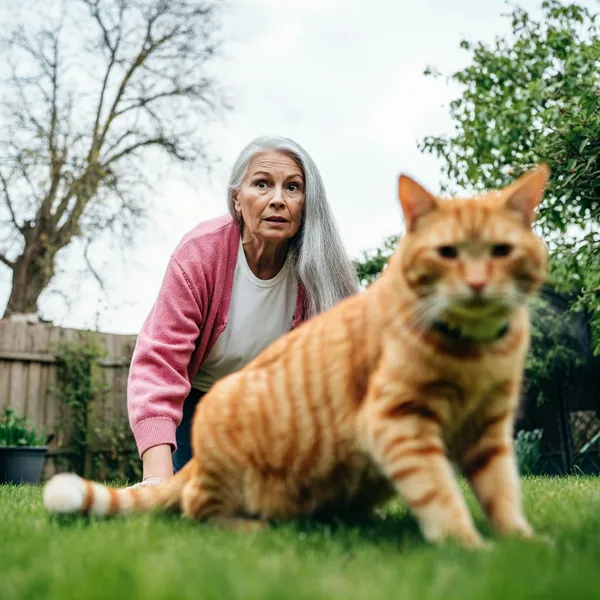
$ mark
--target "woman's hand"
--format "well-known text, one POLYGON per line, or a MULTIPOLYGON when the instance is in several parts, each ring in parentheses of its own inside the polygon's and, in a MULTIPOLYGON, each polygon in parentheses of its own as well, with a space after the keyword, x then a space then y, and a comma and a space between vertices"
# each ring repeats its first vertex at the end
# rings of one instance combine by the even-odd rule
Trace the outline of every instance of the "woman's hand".
POLYGON ((156 476, 157 477, 151 477, 143 479, 143 480, 129 487, 132 489, 157 485, 165 481, 165 478, 156 476))
POLYGON ((157 485, 161 483, 173 475, 173 465, 171 451, 171 446, 167 444, 163 444, 149 448, 142 456, 143 466, 143 476, 142 481, 129 487, 133 488, 143 487, 157 485))

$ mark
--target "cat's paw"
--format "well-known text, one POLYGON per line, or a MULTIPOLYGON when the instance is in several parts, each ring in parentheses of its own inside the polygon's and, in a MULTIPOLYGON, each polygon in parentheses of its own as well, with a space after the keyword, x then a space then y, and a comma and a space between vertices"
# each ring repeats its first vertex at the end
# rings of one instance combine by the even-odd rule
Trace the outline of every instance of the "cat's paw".
POLYGON ((448 542, 455 543, 464 549, 471 550, 492 550, 492 544, 484 539, 476 529, 467 528, 469 529, 453 530, 447 531, 443 533, 439 533, 435 536, 426 536, 432 543, 448 542))
POLYGON ((523 521, 509 528, 504 528, 503 535, 509 537, 514 537, 518 539, 548 546, 554 546, 555 542, 553 538, 546 534, 539 533, 535 532, 531 526, 525 521, 523 521))
POLYGON ((490 551, 493 547, 491 543, 483 538, 479 533, 475 532, 475 534, 471 533, 467 535, 461 534, 460 537, 454 537, 461 546, 463 548, 467 550, 482 551, 490 551))
POLYGON ((515 536, 519 538, 527 540, 535 538, 535 533, 531 526, 527 522, 523 521, 509 528, 505 528, 505 532, 506 534, 515 536))

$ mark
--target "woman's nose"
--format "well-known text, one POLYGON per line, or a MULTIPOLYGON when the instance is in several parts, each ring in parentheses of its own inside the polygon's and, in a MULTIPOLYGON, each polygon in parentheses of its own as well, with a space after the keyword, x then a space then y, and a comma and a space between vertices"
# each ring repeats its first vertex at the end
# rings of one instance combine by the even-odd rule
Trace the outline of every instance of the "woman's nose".
POLYGON ((273 194, 270 200, 269 204, 273 207, 282 208, 284 205, 282 194, 282 189, 278 186, 276 186, 273 191, 273 194))

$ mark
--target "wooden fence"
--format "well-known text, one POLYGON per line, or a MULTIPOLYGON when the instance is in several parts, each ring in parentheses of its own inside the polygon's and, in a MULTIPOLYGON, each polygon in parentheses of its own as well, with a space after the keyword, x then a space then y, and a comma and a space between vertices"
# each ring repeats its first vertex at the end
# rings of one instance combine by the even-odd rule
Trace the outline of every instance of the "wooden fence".
MULTIPOLYGON (((56 393, 57 385, 57 344, 63 340, 77 343, 81 332, 74 329, 61 328, 42 323, 31 324, 1 319, 0 324, 0 411, 4 411, 5 407, 11 407, 20 414, 30 418, 37 428, 43 428, 47 434, 55 434, 55 440, 50 446, 53 453, 60 438, 57 431, 61 409, 56 393)), ((106 350, 106 357, 100 361, 101 371, 100 379, 107 387, 108 391, 95 400, 89 429, 108 420, 126 422, 126 390, 128 371, 136 336, 107 334, 91 332, 91 336, 106 350)))

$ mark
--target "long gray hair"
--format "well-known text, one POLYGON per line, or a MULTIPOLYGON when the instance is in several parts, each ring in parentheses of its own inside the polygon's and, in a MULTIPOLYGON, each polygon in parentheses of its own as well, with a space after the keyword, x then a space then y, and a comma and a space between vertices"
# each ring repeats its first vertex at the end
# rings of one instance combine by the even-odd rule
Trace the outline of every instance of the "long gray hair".
POLYGON ((246 174, 250 160, 258 153, 266 151, 280 151, 288 154, 297 161, 304 174, 305 197, 300 226, 298 232, 292 241, 289 252, 293 267, 306 292, 308 313, 309 318, 327 310, 343 299, 357 292, 359 285, 356 272, 346 253, 332 215, 321 176, 313 160, 303 148, 290 139, 284 137, 262 136, 251 141, 241 152, 232 169, 228 187, 228 209, 233 218, 243 226, 234 206, 234 192, 238 190, 246 174))

